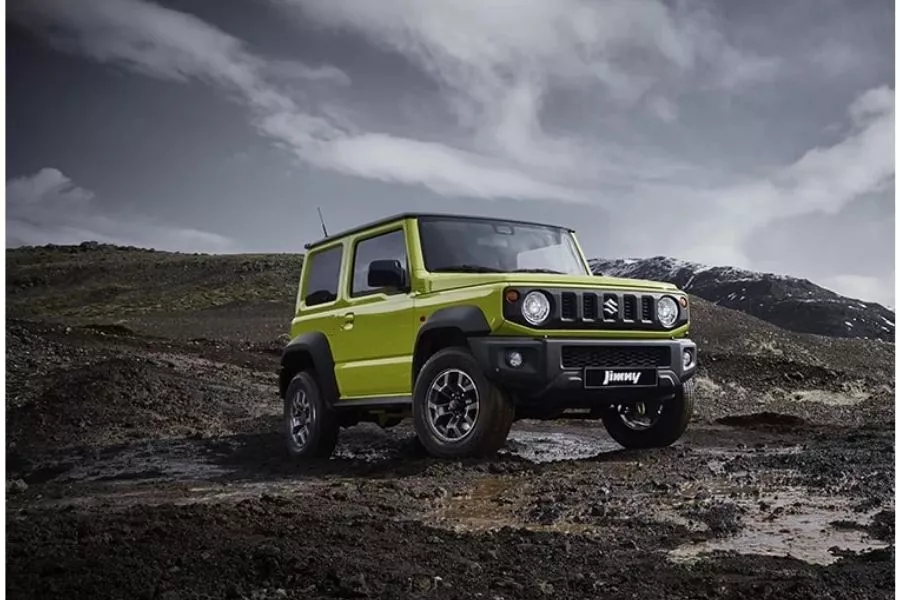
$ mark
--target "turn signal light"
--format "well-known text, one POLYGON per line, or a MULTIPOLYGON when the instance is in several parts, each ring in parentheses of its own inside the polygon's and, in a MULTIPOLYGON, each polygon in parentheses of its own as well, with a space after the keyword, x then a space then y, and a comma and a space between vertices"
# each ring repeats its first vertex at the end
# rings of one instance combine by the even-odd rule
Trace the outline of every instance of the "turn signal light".
POLYGON ((519 294, 517 290, 512 289, 506 291, 505 297, 507 302, 512 303, 517 302, 519 298, 519 294))
POLYGON ((688 304, 688 301, 686 296, 681 296, 679 300, 680 304, 683 308, 686 308, 688 304))

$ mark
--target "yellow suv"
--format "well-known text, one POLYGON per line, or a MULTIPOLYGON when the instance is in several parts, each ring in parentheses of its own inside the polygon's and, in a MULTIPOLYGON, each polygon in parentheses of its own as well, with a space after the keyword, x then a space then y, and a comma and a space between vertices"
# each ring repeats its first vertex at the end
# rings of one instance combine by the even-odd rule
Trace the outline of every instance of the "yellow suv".
POLYGON ((431 455, 442 457, 481 456, 500 450, 515 419, 601 418, 611 437, 626 448, 669 446, 683 435, 693 410, 693 378, 697 363, 697 346, 689 339, 690 313, 688 297, 672 284, 592 275, 573 230, 546 224, 443 214, 404 214, 352 229, 307 245, 290 335, 281 359, 280 392, 284 402, 284 433, 288 451, 295 457, 327 457, 333 452, 340 428, 369 420, 387 428, 411 416, 419 440, 431 455))

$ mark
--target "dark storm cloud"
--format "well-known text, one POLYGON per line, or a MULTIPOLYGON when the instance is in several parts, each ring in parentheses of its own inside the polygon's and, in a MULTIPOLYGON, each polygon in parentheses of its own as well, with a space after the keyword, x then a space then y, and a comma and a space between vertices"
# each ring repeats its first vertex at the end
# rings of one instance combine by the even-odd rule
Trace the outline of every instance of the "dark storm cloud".
MULTIPOLYGON (((205 112, 240 115, 261 142, 244 141, 236 123, 215 130, 220 139, 196 151, 197 173, 150 186, 182 201, 141 202, 140 211, 197 224, 239 240, 241 247, 281 249, 287 235, 315 236, 316 223, 286 223, 280 214, 310 215, 309 200, 325 205, 333 222, 351 224, 363 216, 413 208, 446 208, 567 222, 577 226, 588 252, 610 256, 659 254, 809 276, 849 294, 893 302, 893 258, 880 247, 864 268, 853 261, 790 259, 791 243, 800 255, 845 215, 872 199, 871 223, 893 218, 893 67, 891 56, 893 9, 889 1, 765 3, 673 2, 626 0, 499 3, 470 0, 457 2, 272 0, 256 12, 217 3, 166 7, 139 0, 30 0, 10 3, 10 19, 60 51, 159 80, 159 102, 177 86, 215 91, 231 104, 194 96, 186 106, 204 106, 205 112), (783 259, 755 251, 768 237, 782 250, 783 259), (221 141, 243 139, 226 150, 221 141)), ((843 231, 848 244, 872 231, 861 222, 843 231)), ((187 129, 181 135, 195 140, 204 131, 187 129)), ((105 176, 79 185, 105 186, 105 176)), ((173 110, 154 117, 171 123, 173 110)))

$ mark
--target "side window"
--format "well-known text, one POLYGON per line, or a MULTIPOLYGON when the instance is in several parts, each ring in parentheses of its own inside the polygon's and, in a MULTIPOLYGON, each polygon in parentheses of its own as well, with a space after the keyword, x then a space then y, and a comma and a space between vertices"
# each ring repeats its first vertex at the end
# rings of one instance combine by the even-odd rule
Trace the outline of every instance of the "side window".
POLYGON ((305 295, 305 301, 308 306, 312 306, 329 302, 336 300, 338 291, 342 253, 342 245, 333 248, 312 254, 309 258, 309 273, 306 284, 305 295))
POLYGON ((370 262, 377 260, 395 260, 399 261, 404 271, 408 271, 408 263, 405 238, 403 230, 397 230, 363 240, 356 244, 353 273, 351 285, 351 295, 358 296, 378 291, 378 288, 369 288, 368 283, 368 273, 370 262))

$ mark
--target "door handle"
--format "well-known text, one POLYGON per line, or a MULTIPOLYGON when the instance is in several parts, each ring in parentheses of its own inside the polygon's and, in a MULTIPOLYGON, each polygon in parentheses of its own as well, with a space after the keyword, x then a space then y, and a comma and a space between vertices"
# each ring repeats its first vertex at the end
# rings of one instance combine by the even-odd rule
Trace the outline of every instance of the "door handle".
POLYGON ((346 313, 344 316, 344 321, 347 323, 351 323, 354 321, 355 317, 354 313, 346 313))

